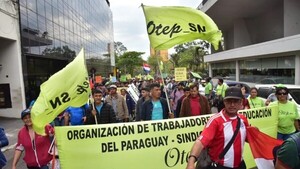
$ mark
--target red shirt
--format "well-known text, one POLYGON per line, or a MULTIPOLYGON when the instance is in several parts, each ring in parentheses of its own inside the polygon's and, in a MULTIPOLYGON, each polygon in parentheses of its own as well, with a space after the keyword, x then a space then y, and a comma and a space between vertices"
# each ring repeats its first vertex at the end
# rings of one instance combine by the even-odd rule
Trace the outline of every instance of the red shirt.
POLYGON ((200 115, 201 110, 200 101, 200 97, 198 96, 196 97, 190 97, 190 102, 191 112, 191 116, 196 116, 200 115))
POLYGON ((209 148, 209 154, 212 160, 219 163, 220 165, 233 168, 239 166, 242 160, 243 149, 246 137, 246 128, 249 124, 245 116, 239 114, 241 121, 240 129, 237 135, 233 144, 229 149, 223 158, 219 162, 218 157, 221 153, 227 144, 231 139, 234 133, 235 129, 237 125, 237 117, 230 117, 225 114, 225 108, 221 112, 216 114, 210 118, 199 138, 201 142, 204 146, 209 148))
MULTIPOLYGON (((51 161, 52 157, 48 152, 49 149, 51 144, 50 139, 48 135, 44 136, 35 133, 35 140, 34 138, 35 145, 35 152, 33 147, 29 133, 29 132, 26 126, 23 126, 20 130, 18 134, 18 139, 16 147, 17 150, 24 151, 25 149, 25 154, 24 158, 23 158, 26 164, 31 167, 38 167, 46 165, 51 161), (36 150, 37 157, 35 154, 36 150)), ((45 126, 45 130, 46 134, 53 133, 53 129, 50 125, 46 125, 48 126, 45 126)))

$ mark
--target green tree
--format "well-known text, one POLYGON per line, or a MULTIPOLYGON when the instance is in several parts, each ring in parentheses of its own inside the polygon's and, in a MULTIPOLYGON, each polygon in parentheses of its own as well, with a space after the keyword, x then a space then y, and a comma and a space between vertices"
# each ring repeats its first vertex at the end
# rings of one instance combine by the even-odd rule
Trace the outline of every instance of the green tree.
POLYGON ((177 67, 181 66, 186 67, 191 71, 194 71, 199 73, 202 74, 207 72, 207 65, 208 64, 204 63, 204 58, 203 60, 204 55, 208 54, 209 43, 205 41, 192 41, 194 42, 190 42, 178 45, 174 47, 176 53, 171 55, 172 61, 173 61, 175 66, 177 67))
POLYGON ((127 49, 123 44, 122 42, 114 42, 114 48, 115 56, 118 57, 124 54, 127 50, 127 49))
POLYGON ((134 75, 134 71, 143 64, 144 60, 142 58, 143 52, 129 51, 130 52, 125 52, 125 53, 118 57, 118 60, 116 64, 119 69, 126 74, 127 73, 131 73, 129 74, 134 75))

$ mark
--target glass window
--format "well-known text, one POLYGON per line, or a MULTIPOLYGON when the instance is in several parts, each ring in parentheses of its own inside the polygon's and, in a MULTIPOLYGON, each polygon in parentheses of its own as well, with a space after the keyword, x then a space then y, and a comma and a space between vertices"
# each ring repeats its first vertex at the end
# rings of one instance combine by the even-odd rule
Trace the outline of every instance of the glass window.
POLYGON ((37 30, 38 29, 37 24, 37 17, 36 13, 31 12, 33 11, 28 10, 28 27, 32 29, 36 29, 37 30))
POLYGON ((281 69, 291 68, 295 68, 295 58, 291 56, 289 57, 284 57, 278 58, 278 68, 281 69))
POLYGON ((37 13, 40 15, 45 17, 45 5, 44 0, 37 0, 37 13))
POLYGON ((53 38, 54 36, 54 31, 52 30, 54 30, 53 26, 53 22, 50 20, 46 19, 46 31, 48 32, 48 36, 49 38, 53 38))
POLYGON ((60 38, 59 39, 63 42, 65 42, 65 29, 64 28, 60 26, 60 38))
POLYGON ((59 34, 60 28, 59 30, 59 25, 55 23, 54 24, 54 37, 55 39, 59 39, 60 35, 59 34))
POLYGON ((59 24, 59 14, 58 16, 59 13, 57 8, 53 7, 52 9, 53 13, 53 21, 57 24, 59 24))
POLYGON ((220 76, 225 78, 229 80, 233 80, 237 79, 234 77, 236 76, 235 63, 233 60, 232 62, 228 62, 216 63, 211 64, 213 72, 213 77, 220 76))
POLYGON ((52 9, 51 4, 50 4, 47 2, 45 2, 45 9, 46 17, 47 19, 52 21, 52 9))
POLYGON ((45 18, 44 17, 39 15, 38 18, 38 29, 41 34, 44 34, 42 33, 46 31, 46 25, 45 18))
POLYGON ((20 6, 22 7, 26 7, 27 5, 27 0, 20 0, 22 1, 18 1, 20 2, 20 6))
POLYGON ((242 81, 263 84, 276 84, 280 83, 287 84, 294 84, 295 76, 295 72, 294 70, 295 66, 294 61, 295 63, 295 57, 293 56, 283 56, 281 57, 272 58, 254 59, 256 60, 250 59, 252 60, 239 61, 240 67, 240 81, 242 81))
POLYGON ((38 0, 27 0, 27 9, 28 9, 34 12, 37 12, 37 10, 36 6, 37 2, 36 1, 38 0))

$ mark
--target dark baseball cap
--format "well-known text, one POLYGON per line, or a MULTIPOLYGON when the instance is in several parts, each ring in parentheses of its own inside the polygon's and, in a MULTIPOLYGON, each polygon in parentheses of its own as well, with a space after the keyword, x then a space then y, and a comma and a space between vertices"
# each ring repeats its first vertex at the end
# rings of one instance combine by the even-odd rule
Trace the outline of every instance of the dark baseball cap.
POLYGON ((26 109, 22 111, 21 114, 21 119, 22 119, 28 114, 30 114, 30 109, 26 109))
POLYGON ((243 95, 241 91, 240 87, 236 87, 235 86, 227 88, 226 92, 225 90, 225 95, 224 100, 229 99, 242 99, 243 97, 243 95))
POLYGON ((185 86, 184 83, 185 82, 179 82, 178 85, 185 86))

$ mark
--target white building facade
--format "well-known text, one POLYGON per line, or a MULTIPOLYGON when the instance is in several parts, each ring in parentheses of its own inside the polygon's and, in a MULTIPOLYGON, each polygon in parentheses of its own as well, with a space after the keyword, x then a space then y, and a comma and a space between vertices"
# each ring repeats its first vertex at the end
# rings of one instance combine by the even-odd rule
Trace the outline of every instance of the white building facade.
POLYGON ((211 77, 218 76, 226 77, 232 80, 256 83, 273 84, 279 83, 300 85, 300 1, 296 0, 261 0, 257 1, 245 0, 241 1, 237 0, 204 0, 197 8, 204 12, 213 19, 223 33, 224 41, 224 50, 214 51, 213 54, 205 56, 203 60, 209 64, 209 74, 211 77))
POLYGON ((63 68, 74 59, 77 53, 84 47, 88 73, 93 68, 100 74, 104 76, 110 73, 115 65, 114 54, 113 26, 112 13, 109 0, 84 0, 61 1, 55 0, 23 0, 19 1, 7 0, 1 0, 0 7, 0 108, 0 117, 15 117, 20 118, 21 111, 28 107, 30 102, 36 99, 40 92, 40 85, 47 80, 51 76, 63 68))
POLYGON ((25 108, 25 99, 22 66, 21 51, 20 36, 19 19, 17 9, 17 5, 12 2, 13 1, 5 0, 0 3, 0 59, 0 116, 9 117, 20 117, 20 113, 23 108, 25 108))

